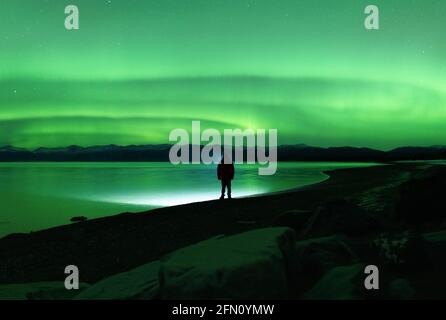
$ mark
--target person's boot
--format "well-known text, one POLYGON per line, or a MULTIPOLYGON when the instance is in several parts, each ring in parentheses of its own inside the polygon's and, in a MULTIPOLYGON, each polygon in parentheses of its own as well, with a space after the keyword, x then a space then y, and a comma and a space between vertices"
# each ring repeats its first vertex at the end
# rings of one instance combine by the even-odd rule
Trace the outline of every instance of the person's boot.
POLYGON ((222 200, 224 199, 224 194, 222 194, 219 199, 222 200))
POLYGON ((232 199, 231 194, 228 194, 228 199, 232 199))

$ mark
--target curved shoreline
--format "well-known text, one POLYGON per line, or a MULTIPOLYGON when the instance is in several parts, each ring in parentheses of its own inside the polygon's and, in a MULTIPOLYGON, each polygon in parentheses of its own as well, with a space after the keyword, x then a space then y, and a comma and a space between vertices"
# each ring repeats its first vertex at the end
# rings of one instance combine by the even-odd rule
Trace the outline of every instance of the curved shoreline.
MULTIPOLYGON (((150 210, 200 202, 216 200, 220 195, 220 188, 219 183, 205 166, 201 166, 197 169, 183 168, 179 174, 175 173, 162 174, 167 180, 178 179, 181 184, 166 187, 166 183, 157 178, 152 184, 150 177, 158 171, 135 171, 140 173, 136 179, 131 170, 129 177, 127 171, 104 171, 108 174, 120 177, 121 182, 114 186, 110 186, 107 179, 95 170, 86 172, 94 180, 99 179, 94 188, 84 183, 84 173, 76 171, 66 173, 60 171, 59 164, 54 168, 50 165, 42 171, 33 171, 34 178, 41 175, 44 180, 48 176, 57 178, 51 178, 50 183, 45 183, 43 188, 32 188, 37 182, 28 181, 27 191, 23 194, 20 186, 4 189, 8 193, 4 195, 4 209, 3 217, 11 222, 0 226, 0 238, 17 233, 26 233, 40 231, 59 226, 68 225, 71 218, 81 216, 93 219, 109 217, 125 212, 145 212, 150 210), (196 181, 182 182, 183 173, 188 174, 196 173, 202 177, 196 181), (11 202, 11 198, 20 199, 25 201, 11 202), (66 179, 71 178, 75 181, 66 183, 66 179), (77 175, 81 175, 81 179, 76 179, 77 175), (24 203, 33 203, 32 207, 24 203), (157 188, 158 182, 162 188, 157 188)), ((362 167, 374 165, 373 163, 305 163, 279 163, 280 173, 274 177, 265 179, 257 176, 251 177, 253 167, 240 167, 240 173, 233 185, 233 196, 239 199, 284 193, 296 191, 303 187, 314 185, 330 178, 324 171, 333 169, 362 167)), ((20 181, 24 178, 22 169, 12 176, 7 171, 3 174, 13 181, 20 181)), ((118 163, 115 168, 122 169, 122 164, 118 163)), ((155 166, 164 168, 164 163, 155 166)), ((103 168, 93 164, 93 168, 103 168)), ((25 170, 30 165, 26 163, 25 170)), ((61 164, 64 169, 67 164, 61 164)), ((74 164, 75 168, 80 164, 74 164)), ((14 164, 9 164, 14 168, 14 164)))
MULTIPOLYGON (((262 193, 239 197, 235 197, 230 200, 225 200, 233 202, 239 200, 256 199, 284 195, 290 195, 302 191, 323 187, 327 183, 337 178, 336 174, 340 171, 347 170, 354 170, 365 169, 373 167, 378 167, 390 164, 384 164, 378 164, 371 166, 347 168, 343 168, 319 171, 320 173, 325 175, 325 179, 317 182, 280 191, 262 193)), ((123 215, 136 214, 134 215, 143 214, 148 214, 155 211, 158 213, 163 210, 186 208, 190 206, 213 203, 217 201, 220 202, 217 198, 215 199, 187 203, 169 206, 162 206, 147 210, 135 212, 124 212, 86 220, 81 223, 87 224, 99 220, 113 219, 115 217, 123 215)), ((76 225, 78 223, 67 223, 46 228, 35 231, 25 232, 13 232, 4 236, 0 237, 0 241, 7 238, 24 235, 41 233, 50 230, 61 228, 69 228, 76 225)), ((398 165, 397 163, 393 163, 390 165, 398 165)), ((412 165, 418 165, 420 164, 411 164, 412 165)))
POLYGON ((75 264, 83 270, 83 280, 92 283, 109 276, 157 259, 177 249, 223 234, 233 234, 274 225, 274 221, 285 212, 296 209, 302 212, 312 212, 321 204, 332 198, 355 197, 367 190, 393 182, 403 174, 416 172, 418 166, 409 164, 397 164, 390 166, 378 166, 328 171, 330 178, 310 187, 278 194, 221 201, 216 200, 157 209, 140 213, 126 213, 48 229, 27 234, 13 234, 0 240, 0 283, 12 283, 60 280, 64 278, 63 269, 66 265, 75 264))

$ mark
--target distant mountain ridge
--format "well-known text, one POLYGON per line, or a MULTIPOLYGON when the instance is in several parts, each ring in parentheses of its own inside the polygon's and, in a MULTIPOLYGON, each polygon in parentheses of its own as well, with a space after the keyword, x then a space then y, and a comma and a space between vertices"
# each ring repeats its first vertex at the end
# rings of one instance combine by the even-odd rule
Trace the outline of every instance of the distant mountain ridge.
MULTIPOLYGON (((0 147, 0 162, 37 161, 83 161, 90 162, 97 161, 104 162, 119 161, 140 162, 144 161, 151 162, 160 162, 169 161, 169 152, 171 145, 166 144, 156 145, 137 145, 121 146, 111 145, 84 147, 73 145, 61 148, 47 148, 43 147, 32 150, 10 146, 6 146, 0 147)), ((418 147, 401 147, 388 151, 382 151, 369 148, 349 147, 332 147, 326 148, 309 146, 304 144, 297 144, 295 145, 283 145, 278 147, 278 161, 285 161, 376 161, 380 162, 408 160, 433 160, 446 159, 446 146, 418 147)))

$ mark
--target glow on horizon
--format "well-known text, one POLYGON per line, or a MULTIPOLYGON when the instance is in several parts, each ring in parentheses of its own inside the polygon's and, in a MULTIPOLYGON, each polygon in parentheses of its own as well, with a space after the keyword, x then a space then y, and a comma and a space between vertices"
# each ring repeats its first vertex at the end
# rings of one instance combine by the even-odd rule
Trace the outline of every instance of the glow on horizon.
MULTIPOLYGON (((124 204, 140 206, 168 207, 192 203, 209 201, 218 199, 220 195, 217 187, 215 192, 181 192, 181 194, 165 193, 157 194, 149 196, 134 195, 101 197, 95 199, 95 201, 101 201, 111 203, 124 204)), ((257 188, 255 189, 247 189, 237 190, 233 195, 234 199, 267 193, 267 190, 257 188)))

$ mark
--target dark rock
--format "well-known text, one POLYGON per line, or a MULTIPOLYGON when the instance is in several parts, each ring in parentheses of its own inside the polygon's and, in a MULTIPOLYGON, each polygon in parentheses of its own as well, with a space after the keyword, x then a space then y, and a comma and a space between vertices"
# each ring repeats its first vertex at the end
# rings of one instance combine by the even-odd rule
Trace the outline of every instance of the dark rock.
POLYGON ((305 299, 318 300, 344 300, 363 299, 362 292, 364 277, 363 278, 365 265, 360 264, 354 264, 354 265, 338 267, 332 269, 323 276, 304 296, 305 299))
POLYGON ((143 265, 135 269, 112 276, 95 284, 76 297, 76 299, 152 299, 156 298, 173 299, 269 299, 287 298, 289 292, 288 283, 289 270, 295 269, 292 265, 295 241, 295 232, 288 228, 267 228, 247 232, 231 236, 221 236, 209 239, 173 252, 160 260, 143 265))
POLYGON ((315 213, 308 220, 303 233, 302 232, 302 237, 313 237, 330 235, 338 233, 355 236, 356 235, 362 235, 370 233, 376 230, 379 226, 378 220, 369 213, 357 205, 344 199, 336 199, 328 202, 316 209, 315 213))
POLYGON ((56 282, 43 282, 16 284, 0 285, 0 300, 67 300, 71 299, 80 292, 88 287, 88 284, 82 283, 79 284, 79 290, 67 290, 64 286, 63 280, 56 282))
POLYGON ((276 299, 285 298, 289 295, 288 284, 289 270, 293 269, 291 265, 295 242, 295 232, 288 228, 269 228, 255 230, 232 236, 211 239, 179 250, 163 259, 160 271, 161 298, 169 299, 276 299))
POLYGON ((432 264, 440 269, 444 270, 446 267, 446 230, 425 234, 424 238, 427 242, 426 246, 426 250, 432 264))
POLYGON ((390 299, 399 300, 406 300, 413 299, 415 296, 416 292, 409 282, 408 280, 398 278, 391 281, 389 285, 388 291, 388 295, 390 299))
POLYGON ((378 257, 378 264, 384 266, 403 272, 421 271, 431 266, 431 260, 427 253, 427 241, 420 234, 413 232, 406 231, 401 234, 382 234, 375 239, 371 245, 375 247, 378 257))
POLYGON ((293 209, 295 210, 290 210, 283 213, 274 219, 273 224, 274 226, 283 227, 288 227, 293 229, 296 231, 302 231, 307 221, 312 214, 312 212, 307 210, 303 210, 293 209))
POLYGON ((296 242, 296 265, 295 276, 289 280, 293 281, 292 286, 298 292, 307 289, 311 286, 332 268, 353 264, 358 262, 356 255, 349 246, 345 237, 337 236, 333 236, 329 237, 319 238, 296 242))
POLYGON ((105 279, 95 284, 75 297, 76 300, 119 300, 140 299, 147 300, 154 299, 157 295, 159 291, 159 282, 158 278, 160 265, 160 261, 155 261, 141 266, 130 271, 118 274, 105 279))
POLYGON ((330 236, 332 237, 319 238, 296 242, 296 252, 297 260, 304 273, 316 273, 321 274, 336 266, 347 265, 351 264, 357 260, 356 254, 351 249, 346 242, 347 238, 340 236, 330 236))
POLYGON ((414 226, 421 226, 429 222, 435 225, 440 225, 446 216, 446 201, 445 197, 446 183, 446 172, 437 168, 432 168, 421 176, 410 180, 402 184, 399 191, 400 194, 399 199, 395 207, 395 214, 396 218, 414 226))

